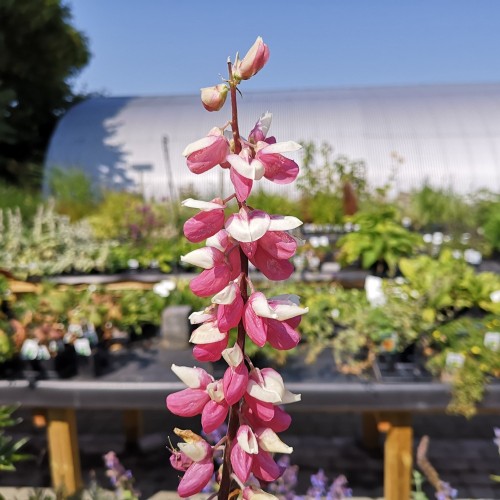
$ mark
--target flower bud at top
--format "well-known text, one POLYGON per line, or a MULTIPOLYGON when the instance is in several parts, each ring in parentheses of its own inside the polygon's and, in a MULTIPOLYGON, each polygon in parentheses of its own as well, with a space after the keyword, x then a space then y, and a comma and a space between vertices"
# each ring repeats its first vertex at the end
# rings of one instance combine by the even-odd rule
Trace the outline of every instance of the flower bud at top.
POLYGON ((269 58, 269 50, 267 45, 263 41, 261 37, 259 36, 253 45, 241 61, 236 61, 233 70, 233 75, 236 80, 246 80, 250 78, 260 71, 267 62, 269 58))
POLYGON ((220 84, 215 86, 203 88, 201 90, 201 100, 204 107, 208 112, 218 111, 222 108, 225 102, 227 95, 228 91, 228 87, 224 84, 220 84))

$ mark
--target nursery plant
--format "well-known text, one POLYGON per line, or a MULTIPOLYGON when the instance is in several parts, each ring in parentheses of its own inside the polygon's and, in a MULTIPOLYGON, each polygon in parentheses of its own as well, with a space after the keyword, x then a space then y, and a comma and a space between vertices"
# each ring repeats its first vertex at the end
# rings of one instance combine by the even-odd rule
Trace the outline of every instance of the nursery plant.
POLYGON ((344 215, 343 198, 344 187, 348 182, 358 199, 366 195, 366 163, 361 160, 353 160, 344 155, 334 153, 333 146, 326 142, 319 145, 313 142, 304 143, 301 174, 297 181, 297 188, 300 194, 299 202, 301 211, 306 222, 313 222, 319 224, 342 224, 344 215))
POLYGON ((494 378, 500 378, 500 315, 487 315, 481 318, 462 317, 444 324, 432 332, 427 349, 429 359, 427 365, 431 371, 446 381, 452 383, 452 399, 449 406, 449 411, 456 414, 461 414, 471 418, 476 412, 476 404, 482 400, 486 384, 494 378))
POLYGON ((13 208, 4 211, 0 210, 0 260, 2 267, 11 271, 20 279, 30 276, 43 276, 59 274, 72 271, 85 272, 104 269, 110 247, 115 243, 111 241, 99 242, 93 236, 90 226, 83 220, 72 225, 68 217, 56 213, 53 201, 39 206, 32 224, 24 224, 20 210, 13 208))
POLYGON ((20 452, 21 448, 25 445, 28 440, 27 438, 22 438, 16 441, 12 437, 7 434, 5 430, 17 424, 22 420, 13 416, 18 406, 13 405, 11 406, 0 406, 0 471, 16 471, 15 463, 24 460, 31 458, 30 455, 24 454, 20 452))
POLYGON ((175 469, 184 472, 178 488, 178 495, 183 498, 199 493, 214 475, 214 455, 222 454, 222 465, 217 474, 218 492, 213 495, 222 500, 233 498, 277 498, 259 488, 257 480, 268 482, 276 480, 284 472, 273 458, 272 453, 291 453, 293 449, 281 441, 277 434, 287 429, 291 421, 290 417, 279 405, 298 401, 301 397, 288 391, 279 372, 271 368, 255 368, 246 353, 246 343, 251 342, 262 348, 266 343, 279 350, 289 350, 298 344, 300 337, 296 329, 306 308, 301 307, 297 296, 287 295, 268 298, 249 279, 248 266, 250 261, 267 279, 286 280, 294 270, 289 260, 295 254, 297 242, 289 232, 300 225, 301 221, 292 216, 269 214, 250 205, 248 199, 254 185, 258 180, 287 184, 295 180, 299 171, 298 165, 282 154, 298 150, 301 146, 293 141, 280 142, 268 135, 272 116, 265 112, 245 138, 239 130, 237 99, 240 84, 260 71, 268 61, 269 49, 259 36, 244 58, 227 62, 228 78, 218 85, 202 89, 201 100, 206 110, 212 112, 221 110, 229 94, 231 105, 231 118, 208 132, 207 136, 188 145, 184 151, 189 169, 196 174, 202 174, 218 165, 229 173, 235 192, 225 199, 217 198, 210 201, 187 199, 182 205, 200 210, 184 224, 184 235, 194 243, 205 241, 206 246, 195 250, 182 257, 183 261, 202 268, 202 273, 190 282, 191 292, 200 297, 210 298, 211 305, 190 316, 191 323, 199 325, 189 340, 195 344, 193 355, 199 361, 216 361, 223 358, 228 365, 222 379, 216 380, 202 368, 172 366, 173 372, 188 386, 185 390, 169 395, 166 401, 167 407, 173 414, 189 417, 201 414, 201 423, 204 433, 210 433, 228 419, 227 434, 214 446, 190 430, 174 429, 175 434, 185 441, 172 448, 171 462, 175 469), (231 329, 237 329, 236 343, 228 344, 231 329))
POLYGON ((355 229, 338 240, 340 262, 344 265, 359 261, 364 269, 372 269, 378 275, 385 275, 394 276, 401 258, 415 255, 421 245, 422 241, 420 236, 407 230, 397 221, 395 209, 389 206, 377 211, 357 213, 348 219, 355 229))

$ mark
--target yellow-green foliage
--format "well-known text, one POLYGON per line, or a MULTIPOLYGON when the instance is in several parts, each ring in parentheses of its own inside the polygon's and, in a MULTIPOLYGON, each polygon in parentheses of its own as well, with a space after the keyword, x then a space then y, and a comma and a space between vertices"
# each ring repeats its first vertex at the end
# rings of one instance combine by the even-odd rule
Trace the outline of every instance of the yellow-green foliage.
POLYGON ((164 204, 153 202, 144 202, 140 196, 132 193, 120 192, 106 192, 101 203, 95 213, 87 218, 96 237, 102 239, 138 239, 148 237, 158 237, 171 236, 176 230, 170 226, 173 220, 171 210, 164 204))
POLYGON ((447 381, 452 382, 452 398, 449 408, 450 412, 470 417, 476 413, 476 405, 483 397, 485 384, 493 377, 500 377, 500 351, 494 349, 485 345, 484 339, 487 332, 500 332, 500 315, 490 315, 483 318, 472 318, 464 317, 440 326, 433 331, 430 339, 432 354, 429 359, 428 366, 433 373, 440 375, 447 381), (452 367, 447 365, 447 357, 450 352, 462 355, 464 359, 463 367, 452 367))
POLYGON ((377 264, 386 264, 390 275, 394 275, 401 258, 415 255, 422 243, 421 236, 406 229, 396 220, 396 213, 391 207, 377 212, 359 212, 348 220, 359 229, 345 235, 338 241, 340 251, 339 258, 342 264, 350 264, 360 259, 363 268, 368 269, 377 264))

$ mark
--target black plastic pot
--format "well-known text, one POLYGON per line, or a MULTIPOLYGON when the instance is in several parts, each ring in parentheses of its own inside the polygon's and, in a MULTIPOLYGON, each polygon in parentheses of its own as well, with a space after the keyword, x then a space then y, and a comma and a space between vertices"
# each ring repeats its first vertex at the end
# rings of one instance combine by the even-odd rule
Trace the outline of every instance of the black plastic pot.
POLYGON ((25 378, 31 381, 51 379, 66 379, 76 376, 78 372, 77 356, 73 345, 68 344, 64 344, 63 349, 57 352, 55 356, 46 360, 41 360, 37 359, 24 361, 23 372, 25 378))
POLYGON ((83 378, 94 378, 99 377, 111 371, 111 362, 109 352, 102 346, 100 345, 94 348, 93 348, 90 356, 85 356, 77 355, 78 375, 83 378))
POLYGON ((14 380, 15 379, 23 378, 23 361, 16 354, 12 358, 0 363, 0 379, 14 380))

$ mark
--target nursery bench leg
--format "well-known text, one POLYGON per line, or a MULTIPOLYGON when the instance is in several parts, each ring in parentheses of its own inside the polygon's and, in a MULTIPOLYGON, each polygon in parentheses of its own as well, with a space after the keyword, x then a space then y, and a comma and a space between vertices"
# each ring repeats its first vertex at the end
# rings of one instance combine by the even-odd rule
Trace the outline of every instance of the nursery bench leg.
POLYGON ((370 412, 362 412, 362 444, 365 449, 371 450, 376 449, 379 445, 379 431, 377 425, 377 419, 375 414, 370 412))
POLYGON ((125 445, 127 449, 138 449, 139 445, 139 440, 142 435, 142 414, 141 410, 133 409, 128 410, 124 410, 123 417, 125 436, 125 445))
POLYGON ((82 483, 80 465, 79 450, 77 437, 76 418, 74 409, 49 409, 47 412, 47 430, 51 475, 54 490, 63 489, 66 495, 71 495, 83 487, 82 483))
POLYGON ((411 424, 411 414, 406 412, 381 413, 381 417, 388 425, 384 451, 384 496, 385 500, 409 500, 411 492, 412 452, 413 430, 411 424))

